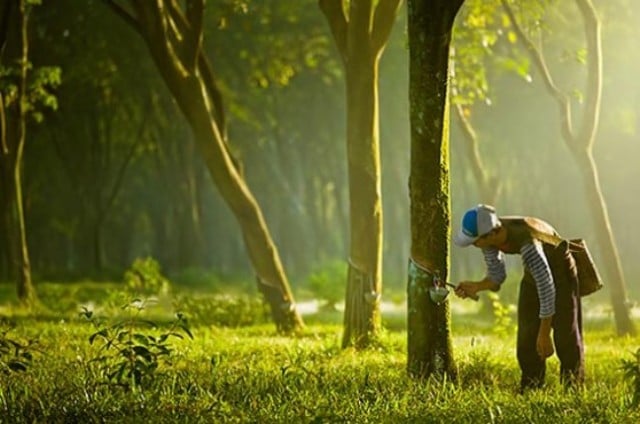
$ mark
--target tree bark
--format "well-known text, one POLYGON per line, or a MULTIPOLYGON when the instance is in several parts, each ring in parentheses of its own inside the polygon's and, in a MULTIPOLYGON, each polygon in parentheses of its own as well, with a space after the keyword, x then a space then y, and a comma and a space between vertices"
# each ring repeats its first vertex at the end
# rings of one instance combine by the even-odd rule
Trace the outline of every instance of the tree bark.
POLYGON ((375 7, 371 0, 351 0, 347 17, 344 12, 341 0, 320 0, 319 5, 328 21, 345 69, 346 79, 347 123, 347 156, 348 162, 350 243, 342 347, 365 348, 373 342, 380 330, 380 314, 382 243, 382 212, 380 178, 378 77, 379 59, 387 41, 401 0, 381 0, 375 7))
POLYGON ((436 277, 446 282, 449 268, 450 209, 449 156, 449 130, 448 79, 449 53, 454 19, 464 0, 408 0, 409 57, 409 89, 411 136, 411 165, 409 185, 410 199, 411 243, 407 293, 408 297, 408 371, 411 376, 422 378, 435 375, 456 379, 456 371, 450 329, 450 316, 448 299, 438 304, 430 300, 429 293, 436 277))
POLYGON ((233 160, 226 145, 224 123, 219 121, 222 114, 221 105, 212 84, 215 84, 210 67, 202 50, 202 13, 204 5, 203 0, 188 2, 186 17, 176 3, 159 0, 142 2, 130 1, 134 13, 130 13, 113 1, 106 0, 108 4, 142 36, 161 75, 191 127, 196 141, 213 181, 238 221, 249 256, 257 275, 258 287, 271 307, 272 316, 279 331, 288 332, 300 329, 303 325, 302 317, 297 312, 292 294, 277 250, 272 240, 260 208, 233 160))

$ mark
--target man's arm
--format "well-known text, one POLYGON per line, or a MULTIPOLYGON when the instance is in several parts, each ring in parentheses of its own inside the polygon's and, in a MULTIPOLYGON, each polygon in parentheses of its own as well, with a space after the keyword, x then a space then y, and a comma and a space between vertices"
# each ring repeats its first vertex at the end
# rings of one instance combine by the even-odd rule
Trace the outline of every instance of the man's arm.
POLYGON ((462 298, 471 297, 476 297, 478 292, 486 290, 498 291, 506 278, 506 269, 503 255, 497 248, 487 248, 482 250, 487 270, 487 276, 479 281, 463 281, 459 283, 455 291, 456 295, 462 298))

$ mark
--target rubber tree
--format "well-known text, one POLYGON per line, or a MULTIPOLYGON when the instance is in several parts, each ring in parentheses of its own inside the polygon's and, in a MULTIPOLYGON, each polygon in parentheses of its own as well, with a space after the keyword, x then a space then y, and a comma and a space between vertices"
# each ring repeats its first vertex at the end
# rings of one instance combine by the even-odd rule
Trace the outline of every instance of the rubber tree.
POLYGON ((600 181, 597 165, 593 153, 599 121, 602 95, 603 64, 602 53, 601 22, 591 0, 575 0, 578 9, 584 25, 586 44, 586 78, 584 94, 584 107, 578 121, 580 125, 575 125, 571 101, 571 93, 563 91, 555 82, 544 55, 519 22, 509 0, 500 0, 517 35, 540 74, 546 90, 558 105, 561 123, 561 132, 562 138, 575 159, 582 176, 589 211, 596 226, 596 239, 601 248, 618 335, 632 335, 636 333, 635 327, 631 318, 624 274, 600 181))
POLYGON ((303 322, 297 310, 278 251, 273 241, 261 210, 242 174, 239 164, 231 154, 228 144, 222 95, 212 67, 203 49, 204 0, 187 0, 184 4, 168 0, 118 2, 114 0, 104 0, 112 9, 142 37, 162 77, 192 129, 197 144, 213 181, 239 223, 248 254, 257 276, 258 288, 270 306, 272 317, 279 331, 287 333, 302 328, 303 322))
POLYGON ((374 339, 380 328, 380 312, 382 248, 382 214, 380 173, 378 75, 379 61, 389 37, 401 0, 350 0, 346 11, 341 0, 319 0, 319 5, 326 17, 345 69, 347 114, 347 148, 349 195, 350 241, 344 320, 343 348, 353 345, 359 348, 366 347, 374 339))
POLYGON ((8 268, 17 267, 13 273, 16 280, 17 295, 20 302, 29 303, 35 299, 35 291, 32 283, 29 253, 27 242, 22 184, 23 168, 23 158, 26 140, 26 125, 29 103, 27 90, 29 67, 28 21, 30 6, 26 0, 6 1, 0 10, 0 68, 5 76, 0 93, 0 135, 1 139, 0 158, 0 206, 2 214, 2 228, 5 244, 2 248, 5 252, 8 268))
POLYGON ((450 247, 449 123, 449 57, 454 19, 465 0, 408 0, 409 66, 409 91, 411 138, 411 152, 409 186, 410 204, 411 242, 407 292, 408 298, 408 373, 415 377, 427 377, 431 375, 446 376, 452 380, 457 376, 451 341, 449 299, 437 303, 431 300, 429 292, 434 285, 434 280, 446 281, 448 276, 450 247))

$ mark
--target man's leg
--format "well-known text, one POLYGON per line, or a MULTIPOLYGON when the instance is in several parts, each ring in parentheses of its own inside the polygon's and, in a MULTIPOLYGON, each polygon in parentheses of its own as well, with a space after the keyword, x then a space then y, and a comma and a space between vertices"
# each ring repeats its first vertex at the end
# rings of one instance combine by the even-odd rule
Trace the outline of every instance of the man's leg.
POLYGON ((555 251, 552 269, 556 290, 556 312, 553 319, 554 341, 558 357, 560 361, 560 374, 561 380, 567 387, 576 384, 581 384, 584 380, 584 347, 582 333, 582 319, 581 302, 578 292, 577 274, 573 258, 568 250, 561 246, 555 251))
POLYGON ((526 271, 520 286, 518 305, 517 357, 522 373, 520 388, 521 392, 529 388, 537 388, 543 385, 545 373, 545 361, 538 356, 536 347, 537 337, 540 323, 539 314, 539 303, 537 290, 529 273, 526 271))

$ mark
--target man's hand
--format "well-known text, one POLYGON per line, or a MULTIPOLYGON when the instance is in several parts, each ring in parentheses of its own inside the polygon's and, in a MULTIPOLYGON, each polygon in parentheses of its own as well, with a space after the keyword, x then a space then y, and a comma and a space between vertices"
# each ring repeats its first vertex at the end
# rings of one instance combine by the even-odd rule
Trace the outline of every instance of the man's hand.
POLYGON ((554 348, 553 343, 551 337, 551 324, 552 320, 551 316, 546 318, 542 318, 540 324, 536 344, 536 348, 537 352, 541 359, 545 359, 551 356, 554 352, 554 348))
POLYGON ((541 359, 545 359, 553 355, 554 351, 554 348, 552 340, 549 334, 544 335, 542 334, 538 334, 536 345, 537 352, 541 359))
POLYGON ((477 293, 481 288, 479 284, 475 282, 465 281, 459 283, 456 287, 454 291, 457 296, 463 299, 469 297, 477 300, 478 296, 477 293))
POLYGON ((480 281, 463 281, 458 284, 455 289, 455 293, 458 297, 463 298, 471 298, 475 300, 479 300, 478 292, 485 290, 490 290, 495 291, 499 290, 500 286, 492 281, 488 277, 480 281))

